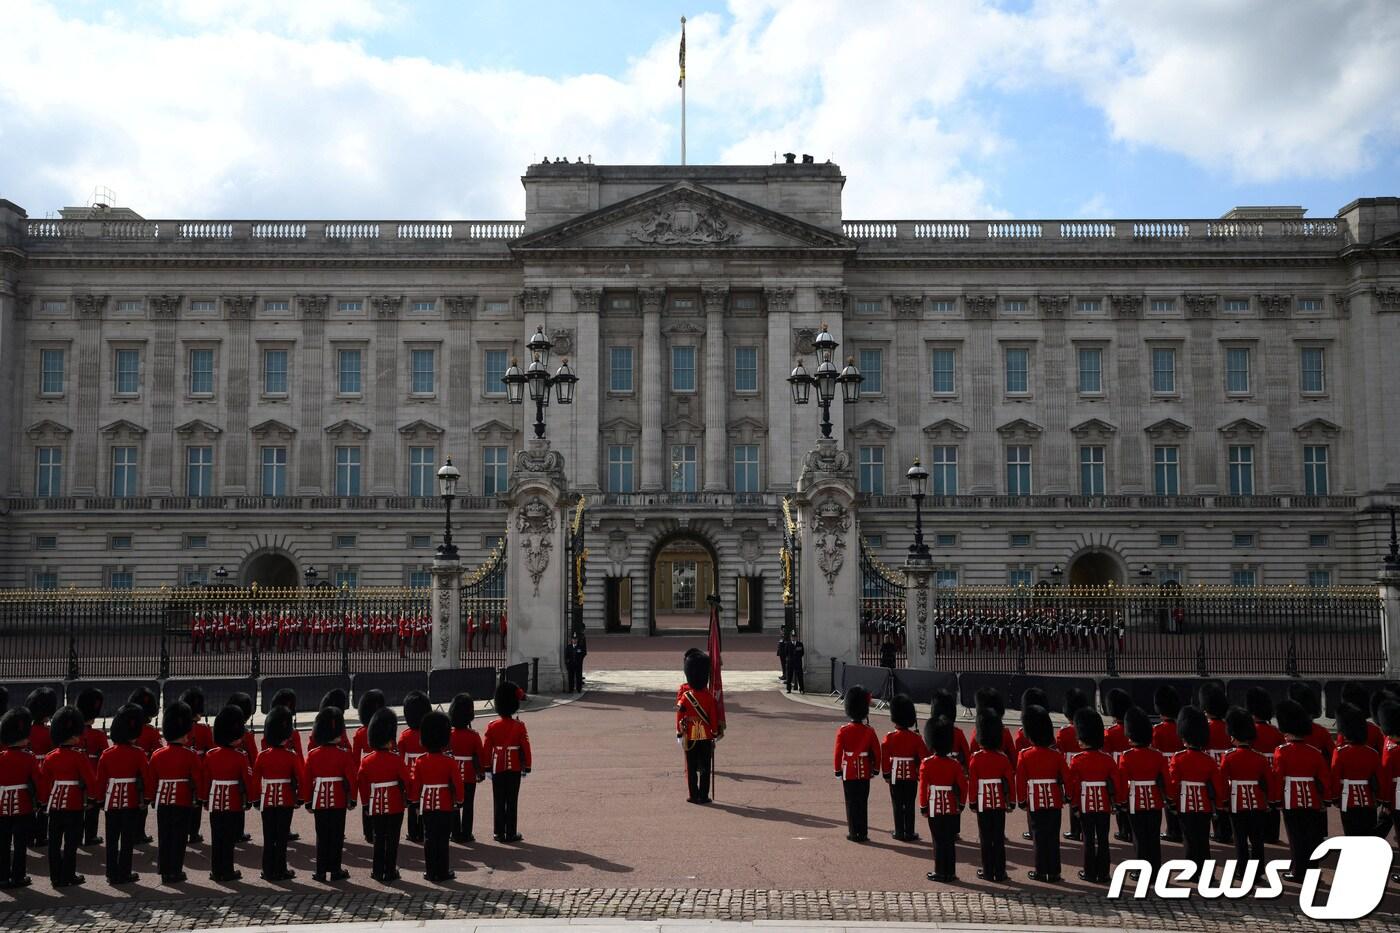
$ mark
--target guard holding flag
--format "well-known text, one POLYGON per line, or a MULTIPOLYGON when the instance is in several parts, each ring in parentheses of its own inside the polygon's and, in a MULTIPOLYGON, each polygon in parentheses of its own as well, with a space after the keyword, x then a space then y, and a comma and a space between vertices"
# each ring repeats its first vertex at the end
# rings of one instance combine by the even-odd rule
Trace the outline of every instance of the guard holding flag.
POLYGON ((704 652, 693 649, 686 652, 683 663, 686 682, 677 693, 676 734, 685 755, 689 803, 705 804, 710 802, 710 782, 713 759, 714 743, 722 734, 721 716, 714 693, 710 689, 712 667, 710 657, 704 652))

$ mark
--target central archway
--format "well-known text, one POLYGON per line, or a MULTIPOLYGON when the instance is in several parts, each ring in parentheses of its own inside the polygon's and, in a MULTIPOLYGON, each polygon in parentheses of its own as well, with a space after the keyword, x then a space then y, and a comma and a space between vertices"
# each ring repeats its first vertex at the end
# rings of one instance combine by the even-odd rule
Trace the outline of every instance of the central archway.
POLYGON ((254 554, 245 561, 241 574, 242 583, 246 586, 256 583, 260 587, 294 588, 300 585, 299 575, 296 565, 290 556, 283 552, 275 550, 269 550, 254 554))
POLYGON ((1091 550, 1080 555, 1071 562, 1069 573, 1069 585, 1074 586, 1094 586, 1121 585, 1123 581, 1123 568, 1113 554, 1102 550, 1091 550))
POLYGON ((709 622, 708 595, 717 591, 718 557, 713 545, 701 535, 687 531, 673 533, 660 539, 653 545, 648 565, 650 587, 649 634, 689 633, 706 630, 709 622))

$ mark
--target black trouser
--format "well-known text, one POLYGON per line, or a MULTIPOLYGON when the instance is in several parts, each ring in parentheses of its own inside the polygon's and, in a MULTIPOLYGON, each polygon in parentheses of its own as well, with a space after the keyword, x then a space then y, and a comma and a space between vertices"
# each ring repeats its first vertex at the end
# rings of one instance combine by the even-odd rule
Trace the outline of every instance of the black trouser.
POLYGON ((244 814, 243 810, 235 811, 215 811, 210 813, 209 820, 211 834, 210 845, 210 866, 211 874, 215 879, 224 880, 231 878, 235 869, 235 847, 240 837, 244 814))
POLYGON ((1310 864, 1311 855, 1316 846, 1322 842, 1325 836, 1325 812, 1309 808, 1283 809, 1282 820, 1288 834, 1290 854, 1292 862, 1291 871, 1300 877, 1310 864))
POLYGON ((1182 836, 1179 815, 1175 810, 1166 810, 1164 818, 1165 820, 1165 836, 1168 841, 1179 842, 1182 840, 1182 836))
POLYGON ((1344 835, 1353 836, 1375 835, 1377 830, 1377 809, 1376 805, 1351 807, 1341 812, 1341 821, 1344 835))
POLYGON ((49 873, 52 883, 66 883, 76 875, 76 856, 81 837, 83 821, 83 810, 54 810, 47 815, 49 873))
POLYGON ((371 817, 373 829, 373 875, 381 880, 389 879, 397 873, 397 863, 399 844, 404 818, 401 812, 396 814, 382 814, 371 817))
POLYGON ((685 752, 687 782, 689 797, 693 800, 705 799, 709 797, 710 789, 710 776, 712 767, 714 746, 712 740, 695 740, 685 752))
MULTIPOLYGON (((1084 873, 1088 881, 1105 882, 1109 881, 1109 813, 1087 812, 1081 814, 1081 826, 1084 849, 1084 873)), ((1128 815, 1120 814, 1126 824, 1128 815)))
POLYGON ((1163 810, 1158 809, 1138 811, 1129 815, 1133 830, 1133 838, 1136 858, 1148 862, 1155 869, 1161 865, 1161 839, 1160 834, 1163 810))
POLYGON ((321 808, 314 811, 314 820, 316 835, 316 851, 315 872, 319 875, 340 871, 342 867, 346 817, 346 808, 321 808))
POLYGON ((280 879, 287 874, 287 853, 293 809, 289 807, 268 807, 264 806, 261 811, 263 833, 262 874, 269 879, 280 879))
POLYGON ((0 882, 16 882, 25 877, 27 870, 27 847, 32 837, 34 817, 33 813, 7 817, 0 817, 0 882))
POLYGON ((96 806, 89 806, 84 813, 84 820, 83 845, 91 845, 96 844, 99 838, 99 820, 100 808, 96 806))
POLYGON ((581 662, 572 662, 567 665, 567 690, 570 692, 579 692, 583 689, 582 685, 583 681, 582 668, 581 662))
POLYGON ((1059 878, 1061 872, 1061 862, 1060 829, 1062 821, 1062 813, 1060 808, 1046 808, 1030 812, 1029 819, 1033 839, 1035 870, 1040 879, 1059 878))
POLYGON ((361 812, 362 833, 365 841, 372 845, 374 842, 374 819, 370 816, 368 807, 362 807, 361 812))
POLYGON ((1069 818, 1067 834, 1069 838, 1077 840, 1082 839, 1082 827, 1079 812, 1071 809, 1069 818))
POLYGON ((796 659, 790 665, 790 679, 789 683, 797 688, 801 693, 805 693, 805 674, 802 663, 800 659, 796 659))
POLYGON ((941 878, 951 878, 956 872, 956 844, 960 826, 960 813, 928 817, 928 824, 934 848, 934 874, 941 878))
POLYGON ((33 834, 31 838, 31 845, 36 848, 47 845, 49 836, 48 825, 48 815, 47 811, 38 811, 34 814, 33 825, 33 834))
POLYGON ((1184 858, 1199 865, 1210 857, 1210 833, 1212 817, 1211 813, 1181 813, 1179 815, 1184 847, 1184 858))
POLYGON ((981 853, 983 878, 989 881, 1006 876, 1005 845, 1005 830, 1006 810, 999 809, 985 810, 977 812, 977 820, 981 853))
POLYGON ((163 879, 176 877, 182 873, 191 819, 190 811, 195 808, 186 806, 162 805, 157 808, 157 836, 159 873, 163 879))
POLYGON ((493 777, 493 834, 503 840, 517 835, 517 809, 522 773, 514 770, 514 772, 496 772, 493 777))
POLYGON ((1116 834, 1125 841, 1132 841, 1132 828, 1131 823, 1126 812, 1119 812, 1115 814, 1116 834))
POLYGON ((870 779, 861 780, 843 780, 842 783, 848 828, 848 834, 859 839, 866 838, 868 831, 868 802, 870 779))
POLYGON ((202 815, 202 809, 198 807, 192 807, 190 815, 187 838, 190 843, 196 842, 201 833, 202 815))
POLYGON ((1265 828, 1265 811, 1257 810, 1246 810, 1229 814, 1236 858, 1242 861, 1252 859, 1264 859, 1265 828))
POLYGON ((410 842, 421 842, 423 837, 421 820, 418 805, 414 803, 407 803, 407 837, 410 842))
POLYGON ((1229 813, 1223 810, 1217 810, 1214 815, 1212 823, 1213 827, 1212 834, 1213 840, 1226 843, 1233 842, 1232 824, 1229 813))
POLYGON ((462 806, 453 811, 453 817, 452 840, 461 843, 469 841, 473 835, 474 821, 474 800, 476 792, 477 783, 464 783, 464 801, 462 806))
POLYGON ((911 840, 916 838, 915 819, 917 810, 916 803, 918 784, 917 780, 896 780, 890 783, 890 792, 893 810, 894 832, 896 838, 911 840))
POLYGON ((424 812, 422 816, 424 835, 424 856, 425 874, 430 881, 445 881, 450 873, 450 839, 454 815, 454 811, 431 810, 424 812))
POLYGON ((134 846, 139 840, 141 813, 139 808, 109 809, 106 814, 106 875, 109 881, 124 880, 132 875, 132 855, 134 846))

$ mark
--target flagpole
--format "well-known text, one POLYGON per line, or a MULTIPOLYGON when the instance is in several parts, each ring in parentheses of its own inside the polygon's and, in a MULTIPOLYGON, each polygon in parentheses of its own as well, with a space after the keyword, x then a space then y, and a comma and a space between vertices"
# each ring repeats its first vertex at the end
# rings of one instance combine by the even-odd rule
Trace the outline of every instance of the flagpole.
POLYGON ((682 27, 681 58, 680 65, 681 69, 680 84, 682 93, 681 122, 681 164, 686 166, 686 88, 684 66, 685 25, 686 17, 682 16, 680 19, 682 27))

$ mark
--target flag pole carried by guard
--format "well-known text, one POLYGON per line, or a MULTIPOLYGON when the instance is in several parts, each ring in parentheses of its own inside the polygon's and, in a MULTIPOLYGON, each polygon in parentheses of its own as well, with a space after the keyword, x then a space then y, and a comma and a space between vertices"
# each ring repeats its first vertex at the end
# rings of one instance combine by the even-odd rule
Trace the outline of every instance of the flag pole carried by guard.
MULTIPOLYGON (((710 687, 714 698, 717 711, 716 724, 716 740, 724 735, 726 723, 726 715, 723 695, 722 676, 720 618, 720 598, 717 593, 712 593, 706 598, 711 608, 707 648, 711 659, 711 676, 710 687)), ((712 754, 710 777, 710 795, 713 800, 716 768, 712 754)))
POLYGON ((681 90, 681 164, 686 165, 686 119, 685 44, 685 29, 686 17, 681 16, 682 33, 679 50, 679 75, 678 86, 681 90))

